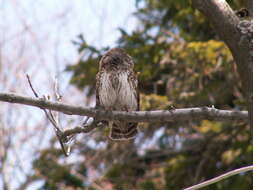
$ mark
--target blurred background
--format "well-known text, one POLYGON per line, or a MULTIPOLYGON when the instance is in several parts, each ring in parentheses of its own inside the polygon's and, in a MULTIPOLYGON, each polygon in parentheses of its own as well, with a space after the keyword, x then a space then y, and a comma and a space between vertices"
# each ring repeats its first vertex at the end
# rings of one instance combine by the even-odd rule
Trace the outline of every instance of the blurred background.
MULTIPOLYGON (((215 33, 206 19, 197 11, 191 8, 189 0, 130 0, 126 1, 110 0, 77 0, 73 1, 63 0, 0 0, 0 88, 2 92, 14 92, 22 95, 33 96, 25 75, 29 74, 34 87, 41 96, 48 94, 53 97, 55 81, 59 81, 59 92, 63 97, 62 102, 91 107, 95 105, 94 90, 95 78, 98 68, 98 61, 102 54, 112 47, 123 47, 135 60, 135 69, 139 74, 141 101, 141 110, 169 109, 172 105, 177 108, 204 106, 214 106, 220 109, 246 110, 240 82, 233 59, 228 49, 215 33)), ((204 120, 183 122, 179 121, 164 123, 140 123, 140 132, 135 141, 113 142, 108 139, 108 129, 96 129, 90 133, 77 135, 70 157, 65 157, 55 136, 53 128, 42 111, 36 108, 0 102, 0 189, 7 190, 59 190, 136 190, 175 190, 192 185, 236 168, 250 164, 253 160, 253 147, 251 143, 250 132, 247 122, 220 122, 204 120)), ((253 188, 253 174, 245 173, 202 189, 223 190, 247 190, 253 188)), ((63 129, 71 128, 81 123, 84 117, 61 115, 60 119, 63 129)), ((229 0, 231 7, 236 10, 242 7, 242 0, 229 0)))

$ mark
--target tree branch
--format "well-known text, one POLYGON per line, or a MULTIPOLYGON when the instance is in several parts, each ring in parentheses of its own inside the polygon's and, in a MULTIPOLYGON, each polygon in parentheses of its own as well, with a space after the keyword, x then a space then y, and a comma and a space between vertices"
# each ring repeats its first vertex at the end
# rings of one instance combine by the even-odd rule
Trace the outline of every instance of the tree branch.
MULTIPOLYGON (((251 128, 252 135, 253 137, 253 73, 253 36, 253 20, 241 20, 236 16, 234 12, 230 7, 225 0, 192 0, 193 6, 202 12, 208 19, 212 23, 215 30, 222 40, 224 40, 230 49, 237 65, 238 70, 242 83, 243 90, 245 99, 247 103, 247 107, 249 112, 249 120, 251 128)), ((246 6, 252 6, 252 0, 244 2, 249 4, 246 6)))
POLYGON ((236 45, 240 37, 236 28, 236 27, 240 20, 235 14, 234 12, 226 2, 225 0, 192 0, 193 7, 194 7, 203 13, 208 19, 212 24, 215 30, 221 39, 225 41, 228 46, 233 49, 236 49, 236 45))
MULTIPOLYGON (((59 122, 53 115, 50 109, 49 112, 46 109, 42 108, 41 108, 44 112, 47 118, 51 123, 53 126, 55 130, 56 135, 58 139, 62 149, 65 156, 68 156, 70 152, 70 146, 67 147, 67 151, 65 148, 64 143, 63 141, 68 142, 72 139, 70 137, 70 139, 66 136, 63 137, 62 134, 63 133, 61 129, 60 130, 59 122)), ((30 79, 30 76, 27 74, 26 76, 30 87, 32 91, 36 98, 39 98, 39 96, 37 92, 35 90, 30 79)), ((55 93, 56 99, 58 102, 61 98, 57 91, 57 82, 55 82, 55 93)), ((58 119, 58 116, 57 117, 58 119)))
POLYGON ((248 121, 248 111, 236 111, 220 110, 213 108, 204 107, 194 108, 175 109, 169 110, 145 111, 123 112, 125 111, 113 111, 99 110, 94 108, 90 108, 65 104, 64 103, 54 102, 39 98, 34 98, 22 96, 12 93, 0 93, 0 100, 5 102, 22 104, 37 107, 43 109, 47 109, 62 112, 69 115, 78 115, 85 116, 94 117, 99 120, 101 119, 106 120, 116 120, 140 122, 160 122, 175 121, 199 120, 203 119, 223 121, 248 121))
POLYGON ((224 174, 214 178, 201 183, 184 189, 182 190, 196 190, 207 186, 213 184, 230 177, 235 175, 238 174, 249 171, 252 171, 253 170, 253 166, 246 166, 248 167, 244 167, 237 169, 233 170, 224 174))

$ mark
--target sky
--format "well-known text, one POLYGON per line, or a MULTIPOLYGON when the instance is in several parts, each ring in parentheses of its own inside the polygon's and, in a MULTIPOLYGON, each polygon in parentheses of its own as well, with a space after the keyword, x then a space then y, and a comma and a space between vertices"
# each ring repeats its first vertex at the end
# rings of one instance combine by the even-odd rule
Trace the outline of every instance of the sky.
MULTIPOLYGON (((136 20, 132 15, 135 10, 135 0, 122 1, 116 0, 0 0, 0 80, 5 82, 0 83, 0 90, 6 92, 14 92, 21 95, 34 96, 29 88, 25 75, 29 74, 32 80, 34 87, 42 94, 52 93, 53 85, 55 76, 59 77, 61 93, 67 98, 63 99, 68 103, 76 103, 85 102, 85 98, 80 91, 73 86, 69 85, 71 74, 64 72, 66 65, 77 63, 79 58, 76 46, 71 42, 76 39, 79 34, 83 34, 86 41, 93 46, 100 47, 108 46, 113 47, 120 34, 118 30, 119 27, 123 28, 130 33, 138 24, 136 20), (74 92, 78 95, 69 99, 69 97, 74 92)), ((26 173, 31 172, 31 163, 36 155, 36 152, 31 155, 31 150, 36 150, 38 145, 41 147, 47 146, 49 139, 53 132, 52 128, 43 129, 37 127, 44 132, 39 136, 31 134, 38 124, 45 128, 41 123, 45 121, 43 113, 41 110, 30 107, 26 107, 18 105, 11 105, 0 102, 0 112, 3 124, 0 126, 0 130, 12 130, 11 138, 13 138, 12 149, 5 170, 5 174, 8 180, 12 181, 9 188, 14 189, 23 182, 25 174, 20 172, 18 168, 20 164, 26 173), (30 137, 29 141, 23 141, 28 136, 30 137), (14 155, 19 155, 18 161, 14 155), (11 111, 6 114, 6 109, 11 111), (8 113, 12 113, 10 118, 8 113)), ((35 189, 42 184, 38 183, 30 187, 30 189, 35 189)), ((1 177, 0 179, 0 190, 1 188, 1 177)))
MULTIPOLYGON (((77 57, 76 47, 70 41, 75 40, 77 35, 82 34, 88 43, 96 47, 111 46, 115 45, 115 41, 119 36, 119 32, 117 28, 122 27, 127 31, 132 31, 136 25, 136 19, 131 15, 135 10, 135 0, 122 1, 112 0, 75 0, 73 1, 67 0, 3 0, 0 3, 0 15, 2 19, 0 21, 0 30, 3 31, 0 37, 4 43, 3 53, 8 55, 10 52, 14 55, 13 49, 18 43, 23 45, 23 57, 27 57, 36 62, 43 62, 48 67, 58 61, 60 69, 64 68, 64 63, 73 63, 77 57)), ((17 61, 15 59, 20 55, 20 51, 8 61, 17 61)), ((49 68, 48 69, 49 72, 54 72, 55 69, 49 68)), ((37 69, 36 65, 33 69, 37 69)))

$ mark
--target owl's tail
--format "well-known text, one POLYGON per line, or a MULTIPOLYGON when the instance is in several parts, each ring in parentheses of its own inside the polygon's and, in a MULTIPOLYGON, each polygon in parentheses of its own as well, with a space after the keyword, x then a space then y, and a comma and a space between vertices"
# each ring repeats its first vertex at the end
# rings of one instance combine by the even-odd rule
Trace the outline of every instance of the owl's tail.
POLYGON ((135 138, 138 133, 138 126, 137 128, 138 123, 126 123, 114 122, 110 124, 111 128, 109 138, 111 138, 113 140, 129 140, 135 138))

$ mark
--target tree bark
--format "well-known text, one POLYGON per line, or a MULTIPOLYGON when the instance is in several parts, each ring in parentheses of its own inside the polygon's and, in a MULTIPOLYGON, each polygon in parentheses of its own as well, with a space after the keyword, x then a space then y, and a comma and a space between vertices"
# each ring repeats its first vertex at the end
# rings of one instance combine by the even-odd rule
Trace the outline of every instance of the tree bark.
POLYGON ((145 111, 124 112, 122 111, 113 111, 99 110, 94 108, 90 108, 78 106, 74 106, 57 102, 54 102, 43 99, 37 98, 32 98, 9 93, 0 93, 0 101, 3 101, 11 103, 17 103, 25 105, 34 106, 40 108, 52 110, 62 112, 66 114, 73 115, 79 115, 93 117, 97 119, 110 120, 117 120, 139 122, 158 122, 179 121, 200 120, 205 119, 223 121, 248 121, 248 111, 236 111, 220 110, 213 108, 204 107, 196 108, 191 108, 177 109, 167 110, 145 111))
MULTIPOLYGON (((247 103, 247 107, 249 114, 249 120, 251 128, 252 136, 253 134, 253 21, 242 21, 236 16, 234 12, 230 7, 225 0, 192 0, 192 5, 197 9, 203 13, 212 24, 215 30, 219 36, 227 45, 231 51, 235 61, 237 65, 238 70, 242 83, 243 90, 245 99, 247 103)), ((248 0, 248 6, 252 6, 252 0, 248 0)))

